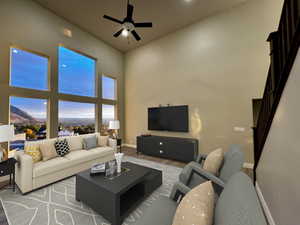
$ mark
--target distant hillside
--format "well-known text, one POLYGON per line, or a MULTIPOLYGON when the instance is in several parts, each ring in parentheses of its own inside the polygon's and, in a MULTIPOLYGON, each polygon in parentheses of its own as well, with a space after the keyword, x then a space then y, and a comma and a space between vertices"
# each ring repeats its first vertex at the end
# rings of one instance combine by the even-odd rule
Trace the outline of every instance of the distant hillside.
POLYGON ((59 123, 65 126, 84 126, 91 125, 95 124, 95 120, 90 118, 60 118, 59 121, 59 123))
POLYGON ((31 116, 27 113, 20 109, 12 105, 10 106, 11 122, 16 124, 19 123, 30 123, 32 124, 39 123, 39 121, 31 116))

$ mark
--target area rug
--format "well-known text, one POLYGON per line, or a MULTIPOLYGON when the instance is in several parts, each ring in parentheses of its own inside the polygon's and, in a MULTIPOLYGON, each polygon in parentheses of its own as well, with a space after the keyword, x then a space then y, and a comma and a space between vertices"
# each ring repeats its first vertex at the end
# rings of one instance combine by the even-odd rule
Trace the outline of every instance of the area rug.
MULTIPOLYGON (((75 200, 75 176, 38 190, 23 196, 18 192, 13 194, 12 190, 4 190, 0 192, 0 198, 9 223, 11 225, 109 225, 110 223, 104 219, 104 218, 82 203, 75 200)), ((182 169, 180 168, 150 161, 131 157, 125 157, 124 161, 129 161, 134 163, 161 170, 163 171, 163 185, 154 192, 134 211, 124 221, 123 225, 131 225, 142 216, 145 211, 160 195, 169 196, 173 185, 178 179, 178 175, 182 169)))

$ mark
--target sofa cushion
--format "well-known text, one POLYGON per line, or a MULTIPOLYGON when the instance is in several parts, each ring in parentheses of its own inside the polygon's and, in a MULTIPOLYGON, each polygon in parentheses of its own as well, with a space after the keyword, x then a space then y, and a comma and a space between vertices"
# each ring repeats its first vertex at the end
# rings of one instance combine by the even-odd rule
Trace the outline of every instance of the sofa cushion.
POLYGON ((241 172, 239 172, 232 176, 230 180, 227 183, 217 202, 215 212, 215 218, 214 225, 249 225, 267 225, 267 223, 263 213, 263 211, 253 184, 251 180, 248 176, 241 172))
POLYGON ((160 196, 158 199, 154 200, 153 204, 149 207, 147 209, 144 214, 140 217, 134 225, 172 225, 173 218, 176 211, 177 205, 177 203, 169 198, 164 196, 160 196))
POLYGON ((36 163, 42 160, 42 155, 40 151, 39 145, 33 144, 30 143, 32 142, 27 142, 26 144, 25 142, 24 153, 31 156, 34 164, 35 163, 36 163))
POLYGON ((62 139, 64 140, 57 140, 55 143, 55 148, 58 155, 62 157, 69 153, 70 150, 68 142, 66 139, 62 139))
POLYGON ((45 161, 38 162, 34 164, 33 169, 33 178, 42 176, 59 171, 64 169, 70 167, 72 163, 71 162, 70 160, 66 159, 63 157, 59 157, 45 161))
POLYGON ((67 140, 69 144, 70 150, 71 151, 77 150, 81 150, 83 148, 82 143, 82 137, 80 136, 70 136, 72 137, 68 137, 67 140))
POLYGON ((49 139, 39 142, 40 151, 41 151, 43 159, 43 161, 46 161, 50 159, 54 158, 58 156, 54 145, 56 140, 57 139, 49 139))
POLYGON ((80 150, 72 151, 68 154, 63 157, 71 161, 72 165, 88 161, 105 156, 113 153, 113 149, 110 147, 99 147, 86 151, 88 150, 80 150))
POLYGON ((231 145, 229 151, 226 152, 224 156, 224 161, 221 171, 220 169, 220 173, 219 177, 226 183, 229 180, 232 175, 238 172, 242 169, 244 162, 244 154, 241 150, 241 147, 238 145, 231 145))
POLYGON ((88 137, 84 137, 83 140, 83 148, 87 150, 93 149, 93 148, 97 147, 97 139, 96 135, 95 135, 88 137))
POLYGON ((207 157, 204 162, 203 167, 203 169, 215 175, 218 175, 219 170, 222 164, 224 158, 224 154, 222 149, 217 149, 207 155, 207 157))
POLYGON ((176 211, 173 222, 173 225, 190 225, 194 224, 201 225, 212 225, 214 212, 214 191, 211 180, 197 186, 187 193, 180 203, 176 211))

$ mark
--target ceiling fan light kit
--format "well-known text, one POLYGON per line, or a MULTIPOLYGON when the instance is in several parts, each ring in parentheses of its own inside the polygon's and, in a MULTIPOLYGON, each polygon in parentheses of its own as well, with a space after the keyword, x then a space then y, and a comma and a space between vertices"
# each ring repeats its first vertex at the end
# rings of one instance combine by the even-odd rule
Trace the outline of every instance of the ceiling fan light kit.
POLYGON ((128 0, 127 7, 127 15, 122 21, 118 19, 105 15, 102 17, 104 18, 119 24, 121 25, 121 29, 113 35, 113 36, 117 38, 118 37, 122 34, 122 36, 126 37, 131 33, 136 40, 140 42, 141 38, 139 34, 135 31, 135 28, 150 28, 153 26, 151 22, 135 23, 134 19, 133 21, 133 16, 134 6, 129 3, 129 0, 128 0))

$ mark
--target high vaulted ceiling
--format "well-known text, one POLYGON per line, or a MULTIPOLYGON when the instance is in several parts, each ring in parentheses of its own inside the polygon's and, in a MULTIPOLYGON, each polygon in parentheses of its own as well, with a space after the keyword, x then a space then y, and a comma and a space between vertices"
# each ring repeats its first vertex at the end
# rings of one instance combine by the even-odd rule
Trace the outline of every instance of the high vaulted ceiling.
POLYGON ((114 47, 124 52, 140 46, 190 24, 216 13, 232 7, 247 0, 131 0, 131 4, 135 6, 134 13, 134 20, 137 22, 153 22, 153 28, 138 28, 136 29, 143 39, 138 43, 130 36, 129 41, 125 38, 121 36, 117 39, 112 35, 120 29, 120 25, 101 18, 106 14, 122 20, 126 15, 126 8, 127 0, 34 0, 44 6, 63 18, 85 30, 114 47))

